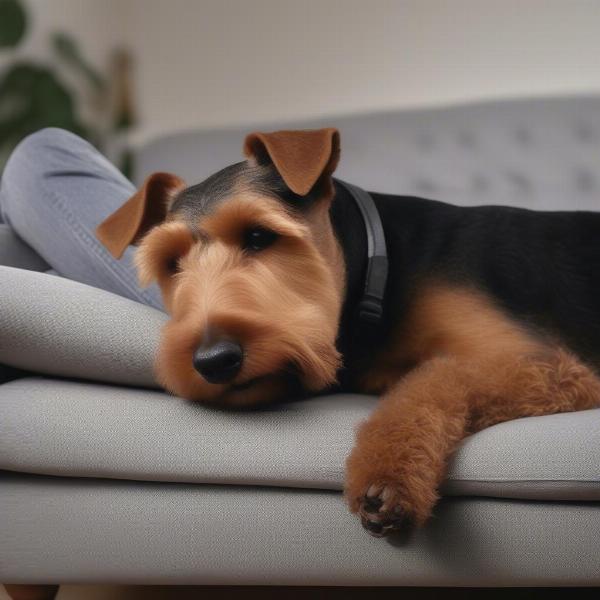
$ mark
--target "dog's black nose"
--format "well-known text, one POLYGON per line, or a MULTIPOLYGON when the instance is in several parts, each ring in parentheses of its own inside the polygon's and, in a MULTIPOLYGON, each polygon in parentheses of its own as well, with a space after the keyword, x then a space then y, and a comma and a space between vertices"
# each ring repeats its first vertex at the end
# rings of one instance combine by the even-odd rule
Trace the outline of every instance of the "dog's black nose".
POLYGON ((193 356, 193 365, 197 372, 201 374, 209 383, 218 384, 226 383, 232 380, 239 372, 241 368, 243 360, 243 351, 240 345, 234 341, 226 340, 221 340, 210 346, 197 349, 193 356))

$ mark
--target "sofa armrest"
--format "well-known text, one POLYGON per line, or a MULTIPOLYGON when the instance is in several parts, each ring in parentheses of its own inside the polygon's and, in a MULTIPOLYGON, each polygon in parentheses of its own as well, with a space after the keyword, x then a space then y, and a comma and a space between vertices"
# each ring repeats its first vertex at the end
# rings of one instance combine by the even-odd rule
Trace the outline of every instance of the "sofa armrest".
POLYGON ((158 387, 154 380, 152 367, 162 325, 168 317, 160 311, 106 291, 48 274, 0 266, 0 363, 28 371, 66 377, 78 378, 145 387, 158 387))
POLYGON ((35 271, 48 271, 50 267, 35 251, 18 237, 7 224, 0 223, 0 265, 20 268, 35 271))

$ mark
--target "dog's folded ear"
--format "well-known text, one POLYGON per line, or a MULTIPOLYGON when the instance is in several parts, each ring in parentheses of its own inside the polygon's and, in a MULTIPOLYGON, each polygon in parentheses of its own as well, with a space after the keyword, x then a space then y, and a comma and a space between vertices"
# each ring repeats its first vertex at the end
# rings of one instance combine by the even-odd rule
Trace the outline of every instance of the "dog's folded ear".
POLYGON ((120 258, 130 244, 136 244, 150 229, 164 220, 168 211, 169 203, 176 193, 185 187, 185 182, 175 175, 159 172, 149 176, 139 190, 116 211, 104 220, 96 229, 96 236, 115 258, 120 258))
POLYGON ((334 128, 326 128, 315 130, 286 130, 269 133, 254 132, 248 135, 245 140, 244 147, 244 154, 249 158, 256 160, 259 164, 272 163, 275 167, 291 191, 301 196, 307 195, 317 183, 326 182, 334 171, 338 164, 340 153, 340 138, 338 130, 334 128))

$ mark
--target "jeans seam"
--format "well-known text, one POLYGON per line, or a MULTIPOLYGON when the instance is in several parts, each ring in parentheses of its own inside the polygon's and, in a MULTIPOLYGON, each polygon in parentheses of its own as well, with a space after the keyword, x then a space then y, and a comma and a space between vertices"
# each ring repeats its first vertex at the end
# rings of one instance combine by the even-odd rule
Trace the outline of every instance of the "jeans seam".
MULTIPOLYGON (((43 185, 46 173, 41 173, 42 192, 50 200, 50 205, 55 207, 64 218, 58 220, 58 225, 79 240, 84 248, 83 252, 93 260, 100 260, 102 268, 106 268, 107 275, 113 277, 124 289, 131 298, 145 304, 161 310, 161 307, 149 293, 134 284, 129 273, 125 273, 123 267, 116 263, 114 258, 108 252, 79 221, 74 214, 55 191, 43 185)), ((14 229, 8 214, 8 190, 7 169, 4 173, 0 182, 0 196, 2 196, 2 210, 5 221, 14 229)), ((24 156, 18 156, 21 160, 21 167, 35 159, 26 152, 24 156)), ((10 167, 11 159, 15 158, 14 152, 6 167, 10 167)), ((73 135, 74 140, 83 141, 73 135)), ((19 172, 18 164, 13 167, 19 172)), ((57 149, 61 149, 59 140, 57 149)), ((21 188, 15 186, 15 192, 21 188)), ((55 146, 51 146, 47 149, 52 150, 55 146)), ((105 162, 106 158, 99 155, 105 162)))
POLYGON ((71 227, 73 232, 84 242, 83 246, 95 256, 93 257, 102 259, 103 263, 116 278, 123 285, 135 296, 140 298, 148 305, 155 307, 151 297, 144 291, 131 286, 130 280, 123 275, 112 263, 113 258, 100 245, 78 221, 73 214, 65 205, 58 195, 51 190, 46 190, 52 200, 54 205, 62 212, 67 222, 71 227))

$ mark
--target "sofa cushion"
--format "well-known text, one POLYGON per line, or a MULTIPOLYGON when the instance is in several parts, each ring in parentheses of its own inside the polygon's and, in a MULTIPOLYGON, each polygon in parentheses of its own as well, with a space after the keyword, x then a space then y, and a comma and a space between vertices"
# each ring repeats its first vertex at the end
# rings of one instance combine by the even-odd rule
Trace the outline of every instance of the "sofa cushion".
MULTIPOLYGON (((40 474, 159 481, 297 487, 342 490, 344 462, 352 444, 354 427, 369 415, 378 399, 359 395, 331 395, 245 412, 220 411, 178 399, 162 392, 39 378, 12 381, 0 386, 0 469, 40 474)), ((522 419, 497 425, 466 439, 451 463, 445 494, 551 500, 600 500, 600 409, 581 412, 522 419)))
MULTIPOLYGON (((237 483, 342 489, 343 465, 353 439, 353 427, 371 412, 377 399, 361 396, 330 396, 249 413, 224 413, 174 398, 164 393, 91 384, 32 378, 0 385, 0 468, 44 474, 194 482, 237 483)), ((160 329, 167 317, 159 311, 99 289, 49 275, 0 266, 0 363, 52 375, 150 387, 154 386, 152 364, 160 329)), ((600 499, 600 411, 519 420, 486 430, 465 441, 452 464, 445 490, 449 494, 487 495, 523 498, 600 499)))
POLYGON ((165 314, 152 308, 122 297, 84 284, 47 274, 0 266, 0 363, 38 373, 149 387, 158 387, 153 378, 152 365, 161 327, 167 318, 165 314))

